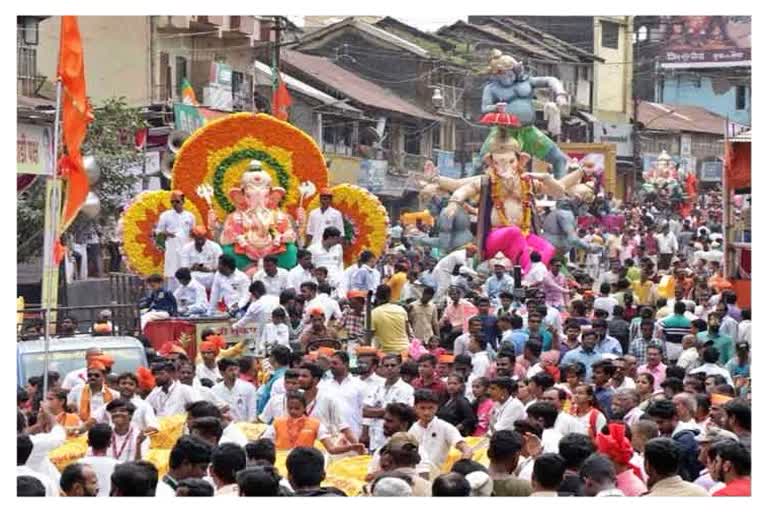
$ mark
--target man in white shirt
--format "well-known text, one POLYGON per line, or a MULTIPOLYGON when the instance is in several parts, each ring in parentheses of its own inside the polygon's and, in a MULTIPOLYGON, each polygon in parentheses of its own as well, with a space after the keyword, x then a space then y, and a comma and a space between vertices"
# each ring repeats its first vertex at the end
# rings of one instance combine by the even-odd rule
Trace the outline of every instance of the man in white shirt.
POLYGON ((490 381, 489 388, 489 396, 495 403, 490 424, 487 433, 489 437, 499 430, 514 430, 514 422, 525 418, 525 409, 521 401, 516 398, 513 394, 517 388, 516 382, 507 377, 498 377, 490 381))
POLYGON ((191 231, 195 224, 195 216, 190 212, 183 209, 185 198, 181 191, 175 190, 170 193, 172 209, 164 211, 159 217, 154 233, 163 237, 165 246, 164 261, 164 276, 168 281, 170 289, 175 289, 175 273, 181 265, 181 252, 183 248, 189 241, 191 231))
POLYGON ((356 377, 349 374, 349 355, 344 351, 337 351, 330 359, 330 368, 333 378, 325 384, 325 390, 333 394, 342 406, 343 421, 350 427, 354 435, 359 439, 362 433, 363 411, 363 403, 367 396, 367 387, 356 377))
POLYGON ((147 397, 146 401, 154 410, 157 417, 164 417, 185 412, 187 405, 196 401, 199 399, 198 395, 191 386, 183 384, 176 379, 176 370, 173 362, 164 362, 152 364, 152 373, 155 379, 156 386, 147 397))
POLYGON ((251 295, 251 302, 242 318, 232 325, 232 329, 235 330, 247 327, 253 327, 257 329, 254 338, 258 341, 261 337, 261 332, 264 326, 270 321, 273 311, 280 306, 280 301, 278 296, 267 294, 265 284, 260 281, 254 281, 249 287, 249 291, 251 295))
POLYGON ((290 348, 290 329, 288 325, 288 318, 285 309, 281 306, 272 311, 271 317, 271 321, 264 326, 259 342, 259 350, 264 350, 266 354, 270 352, 272 347, 279 345, 290 348))
POLYGON ((395 354, 388 354, 383 357, 381 364, 383 376, 386 380, 381 384, 374 387, 369 393, 364 402, 363 413, 365 427, 367 427, 370 451, 375 451, 385 444, 386 440, 384 429, 384 415, 386 406, 392 403, 400 403, 413 406, 414 389, 400 378, 400 357, 395 354))
POLYGON ((659 270, 668 270, 670 266, 672 258, 678 251, 678 246, 677 237, 670 230, 669 224, 665 223, 660 230, 655 236, 658 245, 659 257, 658 266, 659 270))
POLYGON ((315 289, 314 285, 301 287, 302 294, 305 298, 304 314, 302 320, 302 324, 306 326, 310 324, 310 317, 309 312, 318 307, 324 311, 326 325, 330 325, 332 319, 338 322, 342 319, 342 312, 338 303, 330 297, 330 286, 326 283, 324 283, 315 289), (314 290, 320 293, 315 294, 314 290))
POLYGON ((568 396, 565 390, 556 386, 543 391, 540 401, 552 403, 556 407, 559 412, 553 428, 563 436, 571 433, 577 433, 586 434, 587 432, 579 421, 574 416, 563 410, 563 403, 567 400, 568 396))
POLYGON ((222 375, 217 364, 217 359, 223 344, 223 339, 219 336, 211 335, 204 341, 199 344, 199 350, 202 361, 196 365, 195 372, 195 376, 199 379, 208 379, 212 381, 214 385, 223 379, 222 375))
MULTIPOLYGON (((136 394, 138 387, 138 378, 133 373, 124 373, 119 375, 117 380, 119 393, 117 398, 131 403, 135 408, 132 414, 131 423, 137 432, 146 432, 157 431, 159 428, 159 423, 151 406, 136 394)), ((99 409, 94 416, 98 422, 112 424, 111 416, 108 405, 99 409)))
POLYGON ((358 443, 357 437, 344 419, 344 409, 332 392, 327 389, 325 385, 318 387, 324 376, 324 370, 319 366, 313 363, 305 363, 299 369, 298 383, 300 388, 304 391, 304 395, 307 401, 307 415, 318 419, 333 437, 338 438, 341 434, 349 444, 353 445, 358 443))
POLYGON ((221 360, 217 363, 223 376, 223 381, 215 385, 212 389, 213 394, 218 399, 226 403, 229 407, 229 414, 235 422, 241 421, 248 422, 256 419, 256 388, 250 383, 238 378, 239 372, 239 365, 235 360, 226 358, 221 360))
POLYGON ((491 364, 488 354, 486 350, 487 346, 487 340, 481 335, 474 335, 469 339, 468 349, 472 358, 472 370, 467 381, 467 386, 471 388, 471 384, 476 378, 483 377, 487 374, 491 364))
POLYGON ((414 409, 419 420, 412 425, 408 432, 418 441, 420 451, 426 455, 427 461, 421 461, 430 465, 430 469, 433 474, 441 469, 449 453, 450 449, 454 447, 460 451, 462 459, 468 459, 472 457, 473 450, 466 442, 456 427, 449 423, 436 417, 439 399, 435 393, 427 389, 418 389, 414 395, 414 409))
POLYGON ((182 267, 176 271, 175 277, 179 283, 179 287, 173 292, 177 303, 179 316, 194 316, 205 315, 209 309, 206 288, 192 276, 192 274, 188 268, 182 267))
POLYGON ((332 192, 329 188, 324 188, 320 190, 320 207, 313 210, 309 213, 306 234, 306 246, 308 247, 322 239, 325 229, 332 227, 336 228, 340 234, 344 234, 344 227, 343 218, 340 212, 331 206, 333 197, 332 192))
POLYGON ((432 271, 431 275, 437 285, 437 289, 435 299, 436 304, 440 304, 444 296, 451 284, 451 278, 456 266, 464 266, 468 265, 470 260, 477 252, 477 246, 468 243, 465 247, 452 252, 439 260, 432 271))
POLYGON ((531 265, 528 271, 522 280, 522 284, 527 287, 536 287, 542 284, 549 271, 541 259, 541 256, 538 252, 534 251, 530 254, 531 265))
POLYGON ((250 280, 246 274, 236 268, 234 258, 228 255, 224 255, 219 258, 219 263, 218 270, 214 277, 210 297, 210 302, 208 312, 208 316, 213 316, 218 310, 219 303, 222 302, 228 311, 243 308, 248 301, 250 280))
POLYGON ((614 308, 618 305, 618 301, 610 295, 611 289, 611 285, 605 282, 600 285, 600 296, 595 299, 593 307, 594 310, 601 310, 608 313, 607 320, 612 320, 614 308))
POLYGON ((102 349, 98 347, 91 347, 87 349, 85 354, 86 366, 72 371, 66 375, 61 383, 62 389, 69 391, 80 385, 87 383, 87 365, 93 357, 104 355, 102 349))
POLYGON ((299 249, 297 252, 297 265, 292 269, 288 271, 286 286, 298 293, 302 284, 305 282, 317 282, 313 272, 312 253, 304 249, 299 249))
POLYGON ((288 271, 277 266, 278 258, 273 255, 268 255, 263 258, 263 269, 256 273, 253 278, 253 281, 260 281, 264 283, 267 294, 279 297, 282 292, 288 288, 288 271))
POLYGON ((334 227, 328 227, 322 234, 322 238, 318 238, 308 249, 312 255, 312 261, 315 268, 324 267, 328 270, 328 279, 333 285, 337 285, 341 279, 343 267, 343 250, 341 244, 341 231, 334 227))
POLYGON ((298 377, 299 373, 296 369, 290 369, 285 372, 283 380, 284 384, 284 392, 272 395, 258 418, 263 423, 270 424, 275 418, 289 414, 287 413, 287 393, 291 391, 299 391, 298 377))
POLYGON ((559 453, 559 441, 563 436, 555 427, 558 415, 558 410, 555 405, 547 401, 538 400, 527 408, 527 417, 531 420, 535 421, 542 429, 542 445, 543 453, 559 453))
POLYGON ((86 421, 95 417, 95 413, 101 408, 111 401, 119 396, 119 392, 108 387, 105 382, 106 378, 106 370, 104 365, 100 362, 91 360, 88 370, 88 383, 77 387, 70 391, 67 398, 68 403, 75 407, 82 421, 86 421))
POLYGON ((110 495, 111 481, 111 477, 112 473, 119 462, 116 458, 109 456, 107 452, 111 442, 113 433, 112 428, 107 424, 101 423, 97 423, 90 428, 88 432, 88 444, 91 454, 78 460, 77 462, 91 466, 97 475, 99 490, 96 496, 105 497, 110 495))
POLYGON ((45 404, 38 413, 38 421, 33 427, 27 428, 26 417, 21 411, 17 409, 17 434, 29 433, 33 448, 26 461, 25 466, 31 470, 46 475, 57 487, 61 475, 48 457, 48 453, 62 445, 66 440, 66 430, 57 423, 55 418, 49 411, 45 404))
POLYGON ((188 268, 191 272, 193 278, 201 284, 209 291, 212 285, 214 276, 218 266, 219 257, 222 255, 222 250, 219 244, 207 238, 207 229, 203 226, 195 226, 192 231, 193 241, 186 244, 181 251, 181 267, 188 268))
POLYGON ((53 482, 49 476, 33 469, 27 466, 27 462, 33 450, 34 446, 30 436, 26 434, 17 434, 17 459, 16 472, 17 476, 30 476, 39 480, 43 485, 46 491, 45 496, 58 496, 59 492, 58 488, 58 484, 53 482))

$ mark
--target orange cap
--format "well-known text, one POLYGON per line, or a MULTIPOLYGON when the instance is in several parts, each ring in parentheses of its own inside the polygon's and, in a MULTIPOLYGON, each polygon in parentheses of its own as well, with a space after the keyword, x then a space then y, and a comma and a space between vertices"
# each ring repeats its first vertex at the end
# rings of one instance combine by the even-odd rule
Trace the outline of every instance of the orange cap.
POLYGON ((357 298, 361 298, 366 299, 367 297, 367 292, 366 292, 362 290, 352 290, 348 292, 347 297, 349 299, 357 298))
POLYGON ((100 354, 102 355, 95 356, 90 360, 101 363, 105 368, 114 366, 114 359, 107 354, 100 354))
POLYGON ((309 310, 309 315, 312 316, 318 316, 323 315, 324 317, 324 310, 320 307, 315 307, 309 310))
POLYGON ((182 191, 178 190, 175 190, 171 191, 171 198, 172 200, 185 198, 184 197, 184 195, 182 191))
POLYGON ((321 196, 332 196, 333 194, 332 189, 328 187, 324 187, 320 189, 319 194, 321 196))
POLYGON ((335 352, 335 350, 331 348, 327 347, 319 347, 317 351, 319 355, 328 356, 332 356, 335 352))
POLYGON ((357 355, 378 355, 379 353, 376 348, 372 347, 364 346, 357 346, 356 351, 357 355))
POLYGON ((88 370, 94 369, 99 370, 103 372, 106 372, 106 368, 104 364, 98 361, 94 360, 92 360, 88 365, 88 370))
POLYGON ((710 399, 711 405, 722 405, 734 399, 732 398, 734 397, 727 396, 729 395, 718 394, 712 394, 710 399))
POLYGON ((438 357, 438 362, 440 363, 453 364, 455 359, 454 355, 450 354, 443 354, 438 357))

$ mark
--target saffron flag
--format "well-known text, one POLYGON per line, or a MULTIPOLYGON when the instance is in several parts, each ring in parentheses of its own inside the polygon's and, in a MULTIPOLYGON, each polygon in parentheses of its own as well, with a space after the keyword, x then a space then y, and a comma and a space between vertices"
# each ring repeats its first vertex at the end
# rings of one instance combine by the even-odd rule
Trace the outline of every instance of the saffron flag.
POLYGON ((93 118, 92 112, 86 96, 86 89, 83 48, 76 16, 61 16, 61 27, 59 58, 57 74, 62 83, 61 111, 62 127, 62 135, 67 154, 61 158, 61 174, 66 184, 63 210, 58 232, 62 233, 69 227, 84 203, 89 191, 89 183, 83 165, 80 147, 85 138, 88 125, 93 118))
POLYGON ((181 91, 180 91, 183 103, 189 105, 195 106, 199 106, 194 90, 191 85, 187 78, 183 78, 181 85, 181 91))
POLYGON ((279 71, 277 74, 276 72, 278 85, 273 94, 272 103, 272 115, 277 118, 284 121, 288 121, 288 109, 292 102, 291 97, 285 84, 282 80, 279 71))

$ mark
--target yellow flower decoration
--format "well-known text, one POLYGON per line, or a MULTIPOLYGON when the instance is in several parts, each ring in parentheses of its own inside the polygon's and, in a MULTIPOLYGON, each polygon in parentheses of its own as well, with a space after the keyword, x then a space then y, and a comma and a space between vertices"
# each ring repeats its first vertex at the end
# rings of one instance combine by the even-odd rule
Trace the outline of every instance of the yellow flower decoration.
MULTIPOLYGON (((154 240, 153 233, 161 213, 172 208, 170 202, 171 192, 163 190, 157 191, 146 191, 139 194, 125 210, 120 221, 122 225, 122 251, 127 265, 130 270, 142 276, 146 277, 152 274, 162 274, 164 269, 164 253, 154 240)), ((196 225, 204 225, 203 219, 192 201, 185 201, 184 208, 195 216, 196 225)))
POLYGON ((70 464, 85 456, 87 451, 87 435, 84 434, 77 437, 68 439, 61 445, 48 453, 49 458, 59 471, 63 471, 64 468, 70 464))
MULTIPOLYGON (((389 218, 386 209, 375 195, 363 188, 348 184, 341 184, 332 188, 333 197, 332 206, 341 212, 345 225, 345 236, 350 242, 344 253, 345 265, 353 265, 363 250, 370 250, 378 257, 385 251, 387 234, 389 226, 389 218)), ((317 195, 308 206, 307 212, 319 207, 319 198, 317 195)))

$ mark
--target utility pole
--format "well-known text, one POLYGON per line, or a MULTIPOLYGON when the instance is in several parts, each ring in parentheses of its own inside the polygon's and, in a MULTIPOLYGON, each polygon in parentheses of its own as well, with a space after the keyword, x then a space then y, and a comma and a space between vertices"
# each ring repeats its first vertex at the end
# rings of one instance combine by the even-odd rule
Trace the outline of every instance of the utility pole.
POLYGON ((275 31, 275 38, 272 62, 273 74, 273 82, 272 86, 273 98, 279 84, 280 60, 280 51, 282 40, 282 20, 280 16, 274 16, 272 31, 275 31))
POLYGON ((634 35, 633 42, 632 87, 633 107, 632 118, 633 122, 632 137, 633 160, 632 181, 632 192, 634 195, 637 191, 637 167, 642 168, 642 162, 640 154, 639 111, 638 82, 637 77, 642 70, 639 66, 638 55, 639 33, 633 27, 634 35))

